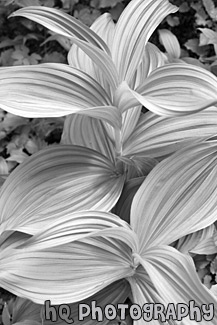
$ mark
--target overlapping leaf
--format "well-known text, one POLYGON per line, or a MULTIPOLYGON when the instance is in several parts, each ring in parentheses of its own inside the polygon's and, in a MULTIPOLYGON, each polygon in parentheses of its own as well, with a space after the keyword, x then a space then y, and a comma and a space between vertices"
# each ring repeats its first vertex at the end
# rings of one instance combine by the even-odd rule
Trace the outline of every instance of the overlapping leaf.
MULTIPOLYGON (((131 286, 132 293, 133 297, 133 302, 137 304, 141 309, 144 304, 155 303, 159 303, 163 304, 163 301, 156 290, 148 274, 141 265, 139 265, 134 276, 129 278, 128 280, 131 286)), ((147 311, 147 313, 144 312, 141 318, 136 321, 136 324, 140 325, 144 325, 144 321, 143 317, 145 316, 148 323, 148 324, 155 325, 159 325, 159 321, 154 319, 153 320, 153 315, 147 311)))
MULTIPOLYGON (((208 304, 212 304, 217 301, 212 293, 202 285, 196 273, 194 263, 190 257, 180 253, 172 247, 164 246, 160 247, 154 247, 146 252, 143 256, 144 260, 142 264, 154 284, 157 291, 162 298, 164 302, 168 304, 172 302, 176 304, 181 302, 189 305, 189 302, 193 300, 196 306, 201 307, 204 303, 208 304)), ((182 320, 183 325, 195 324, 196 325, 199 321, 189 321, 188 317, 182 320)), ((214 316, 210 323, 214 325, 216 321, 217 313, 216 309, 214 309, 214 316)), ((207 325, 207 321, 201 317, 200 321, 202 325, 207 325)))
POLYGON ((104 124, 100 120, 86 116, 78 115, 79 114, 74 114, 66 117, 61 143, 65 144, 69 144, 78 145, 96 150, 104 155, 114 162, 115 161, 114 142, 110 139, 104 124))
POLYGON ((156 69, 150 74, 143 84, 142 84, 134 91, 130 89, 128 85, 124 81, 119 87, 118 99, 125 111, 126 110, 139 103, 140 103, 155 114, 159 115, 168 116, 185 115, 194 113, 216 104, 217 102, 216 90, 217 84, 217 79, 213 74, 206 70, 194 65, 175 63, 163 66, 156 69))
POLYGON ((148 112, 141 116, 138 124, 129 138, 123 145, 123 155, 128 156, 138 156, 159 158, 167 156, 172 153, 189 145, 196 141, 200 141, 204 138, 217 134, 217 107, 211 107, 201 112, 186 116, 172 117, 168 118, 156 115, 151 112, 148 112))
POLYGON ((32 300, 37 303, 42 303, 46 300, 51 300, 52 304, 70 303, 79 301, 89 297, 116 281, 129 276, 134 272, 131 266, 132 260, 131 258, 132 250, 137 249, 137 238, 130 228, 129 225, 116 216, 105 212, 83 211, 62 217, 48 226, 41 232, 32 237, 23 244, 21 246, 0 251, 0 257, 1 261, 0 270, 0 285, 14 293, 32 300), (6 268, 7 273, 3 272, 6 268))
POLYGON ((1 107, 14 114, 31 117, 54 117, 67 115, 73 113, 79 113, 106 120, 107 122, 120 127, 121 123, 120 113, 118 112, 117 108, 113 107, 111 102, 108 96, 102 87, 91 77, 81 71, 63 64, 57 64, 50 63, 42 65, 1 68, 0 83, 1 81, 0 96, 1 107))
POLYGON ((22 164, 10 175, 2 188, 0 197, 1 231, 8 230, 17 230, 33 234, 38 231, 52 220, 59 219, 67 213, 83 209, 96 209, 105 211, 109 211, 116 203, 121 193, 125 178, 106 157, 90 149, 77 146, 71 146, 63 145, 61 146, 53 146, 37 153, 29 158, 22 164))
POLYGON ((178 8, 174 6, 167 1, 163 0, 156 1, 152 0, 142 1, 144 0, 135 0, 130 2, 120 16, 115 29, 114 40, 112 48, 112 56, 120 75, 120 81, 125 80, 129 83, 132 79, 141 60, 145 45, 153 32, 159 24, 168 14, 176 12, 178 8))
MULTIPOLYGON (((89 56, 93 62, 95 62, 100 69, 102 69, 105 78, 109 80, 111 86, 115 87, 118 81, 118 77, 116 69, 110 55, 110 51, 107 46, 105 42, 92 30, 76 19, 56 9, 39 7, 35 6, 36 7, 29 7, 21 9, 11 15, 14 16, 22 16, 30 19, 39 23, 48 28, 54 32, 61 34, 65 36, 71 36, 71 40, 89 56)), ((74 48, 72 48, 72 53, 69 52, 68 58, 69 64, 73 66, 74 60, 73 56, 74 54, 74 48)))
POLYGON ((40 6, 30 6, 17 10, 16 12, 12 13, 10 17, 22 16, 23 17, 28 18, 43 25, 58 34, 68 37, 76 37, 82 40, 86 41, 109 54, 110 52, 105 42, 85 25, 81 22, 73 17, 67 14, 62 11, 52 8, 40 6))
POLYGON ((206 143, 196 144, 179 151, 167 159, 164 160, 153 169, 146 178, 134 197, 131 209, 131 225, 140 238, 141 244, 141 252, 147 247, 162 244, 170 244, 176 240, 188 234, 204 228, 212 224, 216 219, 216 211, 217 207, 216 203, 217 187, 217 154, 216 156, 217 145, 216 141, 211 141, 206 143))
MULTIPOLYGON (((8 312, 3 311, 3 324, 5 325, 8 323, 19 325, 23 324, 30 325, 35 324, 34 322, 38 322, 37 324, 41 324, 42 320, 44 325, 50 325, 55 323, 55 325, 64 325, 67 320, 72 320, 76 323, 80 322, 79 323, 83 325, 88 325, 95 324, 95 320, 91 316, 93 315, 86 316, 82 322, 81 319, 81 315, 79 315, 79 304, 83 304, 91 306, 91 302, 96 302, 96 306, 101 308, 103 311, 107 304, 113 303, 114 307, 115 306, 120 303, 124 303, 129 294, 130 290, 129 283, 125 280, 120 280, 120 281, 113 283, 93 296, 77 303, 65 305, 67 309, 63 314, 59 315, 58 311, 60 306, 56 305, 50 305, 55 308, 56 312, 52 314, 53 318, 48 319, 48 313, 46 313, 44 307, 41 305, 33 303, 29 300, 17 297, 15 301, 10 303, 8 312), (4 322, 5 319, 8 322, 4 322)), ((100 323, 103 325, 109 324, 109 320, 103 315, 103 319, 100 323)))
POLYGON ((214 235, 216 231, 214 224, 210 225, 210 226, 183 237, 179 239, 175 246, 179 251, 188 254, 189 252, 194 254, 207 255, 216 254, 217 252, 217 247, 214 240, 214 235))

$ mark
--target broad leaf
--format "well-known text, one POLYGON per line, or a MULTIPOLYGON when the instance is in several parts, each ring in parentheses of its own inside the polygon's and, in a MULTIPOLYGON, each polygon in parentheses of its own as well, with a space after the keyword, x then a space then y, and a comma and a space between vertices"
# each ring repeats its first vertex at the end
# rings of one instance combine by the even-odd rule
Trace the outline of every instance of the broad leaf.
POLYGON ((123 155, 130 157, 133 156, 139 156, 157 158, 161 158, 169 155, 195 142, 200 141, 206 137, 214 136, 217 132, 217 107, 211 107, 201 112, 186 116, 172 117, 169 118, 155 115, 151 112, 148 112, 141 116, 138 124, 129 138, 123 145, 123 155))
MULTIPOLYGON (((102 70, 99 69, 98 65, 93 63, 89 56, 85 53, 75 44, 73 44, 70 51, 68 55, 68 60, 70 65, 79 69, 85 72, 97 80, 107 91, 109 94, 110 87, 107 81, 103 75, 102 70)), ((115 26, 110 14, 106 13, 97 18, 90 28, 92 30, 103 39, 110 49, 113 41, 114 30, 115 26)))
POLYGON ((166 116, 177 116, 195 113, 213 105, 216 105, 217 101, 216 95, 217 79, 212 73, 200 67, 194 65, 179 63, 165 65, 154 70, 148 77, 142 85, 141 85, 134 91, 124 82, 120 85, 116 93, 117 101, 124 111, 140 103, 155 114, 166 116))
MULTIPOLYGON (((161 247, 154 247, 146 252, 142 257, 141 262, 153 283, 158 293, 166 304, 173 302, 174 304, 183 303, 189 305, 191 301, 200 308, 204 304, 208 305, 209 304, 217 303, 217 299, 212 295, 210 291, 203 286, 196 273, 193 261, 190 257, 180 253, 172 247, 163 246, 161 247)), ((206 325, 207 321, 202 317, 196 321, 189 321, 188 317, 182 320, 183 325, 192 324, 197 325, 199 320, 201 324, 206 325)), ((214 325, 217 317, 217 311, 214 307, 214 317, 209 323, 214 325)))
MULTIPOLYGON (((142 266, 143 265, 139 265, 137 268, 135 273, 133 277, 128 278, 128 280, 130 284, 132 292, 132 300, 134 304, 136 304, 141 307, 145 304, 159 303, 163 304, 163 301, 156 290, 150 278, 147 273, 142 266)), ((147 311, 143 313, 142 317, 139 318, 136 322, 136 324, 140 325, 144 325, 144 320, 146 320, 147 323, 151 325, 160 325, 159 321, 153 319, 153 316, 148 307, 147 311), (143 316, 146 318, 144 319, 143 320, 143 316)))
POLYGON ((89 211, 85 211, 69 215, 65 215, 49 225, 41 232, 32 237, 19 247, 15 248, 10 248, 0 251, 0 285, 17 295, 25 297, 32 300, 37 303, 42 303, 46 300, 51 300, 52 304, 70 303, 79 301, 87 298, 116 281, 132 275, 134 271, 132 267, 132 250, 137 249, 137 238, 130 228, 129 225, 116 216, 105 212, 89 211))
POLYGON ((135 92, 131 92, 139 102, 155 114, 169 116, 191 114, 213 105, 217 103, 216 91, 217 83, 217 78, 213 74, 206 70, 194 65, 173 63, 175 64, 170 64, 160 67, 152 72, 143 84, 138 87, 135 92))
POLYGON ((104 124, 100 120, 86 116, 78 115, 79 114, 74 114, 66 117, 62 137, 61 143, 65 144, 69 144, 78 145, 93 149, 99 152, 104 155, 112 161, 115 162, 114 142, 110 139, 104 124))
POLYGON ((122 136, 122 142, 124 143, 129 137, 133 132, 139 120, 141 114, 141 110, 142 106, 140 105, 138 106, 133 108, 126 111, 122 114, 122 136))
MULTIPOLYGON (((95 325, 97 320, 92 318, 92 313, 85 317, 83 321, 81 319, 81 311, 79 314, 79 304, 89 305, 91 308, 93 303, 94 306, 94 301, 96 302, 96 306, 100 307, 103 311, 107 305, 112 303, 115 306, 120 303, 124 303, 128 296, 130 292, 130 288, 126 280, 121 280, 116 282, 115 282, 103 289, 93 296, 77 303, 72 304, 68 304, 70 311, 70 318, 74 320, 74 324, 89 325, 95 325)), ((45 321, 44 324, 47 325, 64 325, 67 323, 59 317, 55 323, 51 321, 45 321)), ((103 315, 103 320, 99 322, 101 325, 105 325, 110 324, 110 321, 103 315)), ((55 306, 56 310, 58 310, 58 306, 55 306)), ((100 317, 100 312, 99 315, 100 317)))
POLYGON ((158 47, 153 44, 149 42, 145 46, 143 55, 142 60, 136 71, 134 84, 130 83, 130 87, 133 89, 137 88, 139 85, 143 83, 150 74, 153 71, 157 68, 161 66, 165 65, 166 60, 166 56, 158 49, 158 47))
POLYGON ((217 180, 216 176, 217 170, 217 145, 216 141, 211 141, 206 143, 196 144, 179 151, 161 162, 151 171, 135 195, 132 203, 131 212, 131 223, 132 227, 140 239, 142 253, 147 247, 162 244, 170 244, 176 240, 188 234, 204 228, 212 224, 216 219, 217 203, 216 205, 217 185, 217 180))
POLYGON ((110 13, 105 13, 104 14, 98 17, 91 26, 90 29, 94 31, 98 36, 100 36, 107 45, 110 50, 111 48, 113 43, 115 27, 115 24, 110 13))
MULTIPOLYGON (((99 49, 88 43, 80 40, 74 39, 73 38, 73 42, 77 45, 87 54, 103 73, 104 78, 108 81, 113 91, 114 91, 118 84, 119 80, 118 74, 115 66, 113 62, 109 56, 99 49)), ((72 48, 73 49, 69 51, 68 56, 68 61, 71 66, 73 66, 74 58, 73 60, 74 53, 74 49, 72 48)))
POLYGON ((175 246, 176 249, 183 253, 188 254, 189 252, 194 254, 207 255, 216 254, 217 252, 217 247, 214 240, 214 235, 216 231, 214 224, 210 225, 210 226, 183 237, 179 239, 175 246))
MULTIPOLYGON (((71 36, 71 40, 89 56, 93 61, 96 65, 100 67, 113 88, 114 89, 118 82, 118 77, 116 69, 110 55, 110 51, 105 43, 95 32, 73 17, 61 11, 52 8, 40 7, 34 6, 36 7, 30 7, 19 10, 11 16, 22 16, 33 20, 52 30, 52 31, 65 36, 71 36)), ((72 52, 69 52, 68 58, 69 64, 73 66, 73 60, 74 50, 72 47, 72 52)))
POLYGON ((116 25, 112 50, 112 56, 120 75, 120 81, 125 80, 129 83, 132 79, 138 66, 141 61, 145 45, 153 32, 163 19, 169 14, 176 12, 179 9, 168 2, 170 1, 160 0, 132 0, 122 13, 116 25))
POLYGON ((11 14, 10 17, 14 17, 21 16, 32 20, 46 27, 56 33, 68 37, 76 37, 80 39, 88 42, 94 45, 109 54, 110 52, 107 46, 103 40, 95 33, 91 30, 84 24, 77 19, 67 14, 62 11, 52 8, 40 6, 32 6, 30 7, 22 8, 11 14))
MULTIPOLYGON (((41 324, 50 325, 55 323, 55 325, 64 325, 69 320, 73 320, 77 325, 78 321, 80 325, 94 325, 97 321, 93 319, 91 313, 87 316, 81 322, 81 313, 78 305, 82 304, 92 306, 92 304, 104 310, 106 306, 111 303, 115 306, 117 306, 117 304, 124 303, 128 296, 130 292, 130 288, 128 282, 125 280, 120 280, 120 281, 113 283, 89 298, 74 304, 63 304, 64 309, 65 313, 64 312, 60 314, 58 313, 60 305, 51 305, 50 300, 46 302, 47 312, 43 306, 32 302, 26 299, 21 298, 17 297, 15 301, 10 304, 10 313, 12 316, 12 322, 10 321, 10 317, 9 312, 7 316, 8 324, 17 325, 23 325, 21 324, 30 325, 41 324), (48 312, 51 311, 51 314, 48 312)), ((103 314, 101 324, 104 325, 109 324, 110 321, 103 314)), ((5 321, 3 325, 6 325, 5 321)), ((100 312, 99 315, 100 318, 100 312)))
POLYGON ((0 76, 1 85, 0 92, 0 102, 2 108, 16 115, 27 117, 55 117, 67 115, 73 113, 79 113, 103 119, 114 126, 121 126, 121 118, 117 108, 113 107, 111 101, 103 88, 92 78, 83 72, 63 64, 50 63, 46 64, 33 66, 11 67, 2 68, 0 76))
POLYGON ((60 218, 69 213, 80 210, 89 209, 96 209, 105 211, 109 211, 116 203, 121 193, 125 178, 106 157, 90 149, 77 146, 58 145, 47 148, 33 155, 14 170, 3 185, 0 196, 1 233, 5 230, 17 230, 33 234, 52 221, 60 218))

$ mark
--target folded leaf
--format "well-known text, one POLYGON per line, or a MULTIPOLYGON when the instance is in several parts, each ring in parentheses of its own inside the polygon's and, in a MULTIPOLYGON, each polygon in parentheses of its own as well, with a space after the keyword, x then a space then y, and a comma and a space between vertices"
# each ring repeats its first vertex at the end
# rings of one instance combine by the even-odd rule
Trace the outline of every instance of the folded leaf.
POLYGON ((103 88, 92 78, 83 72, 63 64, 51 63, 33 66, 10 67, 2 68, 0 78, 1 83, 0 96, 1 107, 6 110, 14 114, 26 117, 55 117, 62 116, 74 113, 79 113, 91 116, 97 118, 101 118, 115 126, 121 126, 121 117, 117 108, 113 107, 111 101, 103 88))
MULTIPOLYGON (((172 247, 163 246, 161 247, 154 247, 149 250, 142 256, 143 260, 141 262, 153 283, 158 293, 162 298, 164 302, 168 304, 172 302, 175 304, 182 303, 189 305, 192 300, 194 305, 200 307, 204 304, 213 304, 217 303, 217 299, 212 294, 200 281, 196 273, 193 261, 190 257, 180 253, 172 247)), ((189 322, 188 318, 182 320, 182 325, 189 324, 198 324, 197 320, 189 322)), ((217 314, 217 310, 213 307, 214 317, 209 323, 215 325, 217 314)), ((200 324, 206 325, 207 321, 203 318, 199 319, 200 324)))
POLYGON ((179 9, 168 2, 170 1, 162 0, 145 0, 147 1, 139 0, 132 0, 122 13, 116 25, 112 50, 112 56, 120 75, 120 81, 126 80, 129 84, 130 83, 141 60, 145 45, 153 32, 163 19, 169 14, 176 12, 179 9))
POLYGON ((45 249, 57 247, 61 245, 71 243, 91 237, 91 238, 95 237, 104 236, 111 238, 116 238, 122 241, 134 251, 137 251, 137 237, 135 234, 130 228, 129 224, 122 220, 117 216, 111 213, 100 211, 92 211, 86 210, 84 211, 77 211, 70 214, 66 214, 60 219, 55 220, 43 230, 42 230, 33 236, 28 238, 28 239, 15 247, 19 249, 23 248, 34 249, 45 249), (119 237, 117 237, 118 231, 119 233, 119 237))
MULTIPOLYGON (((109 55, 108 55, 93 45, 83 41, 75 39, 72 39, 74 43, 78 46, 87 54, 103 73, 104 74, 104 78, 106 78, 113 90, 117 87, 119 80, 118 74, 115 66, 109 55)), ((73 62, 74 50, 73 48, 69 51, 68 56, 68 61, 71 66, 73 66, 73 62)))
MULTIPOLYGON (((141 308, 146 304, 159 303, 163 304, 163 301, 157 292, 150 278, 147 273, 142 266, 143 265, 139 265, 136 270, 136 272, 133 277, 128 278, 128 280, 130 284, 132 292, 132 302, 137 305, 141 308)), ((148 311, 148 307, 146 312, 143 313, 141 318, 136 321, 135 323, 139 325, 144 325, 146 322, 151 325, 158 325, 163 324, 158 321, 159 320, 154 320, 152 314, 148 311)))
POLYGON ((68 37, 74 36, 82 40, 84 40, 92 44, 101 49, 109 54, 110 52, 107 46, 103 40, 95 33, 87 27, 87 26, 77 19, 59 10, 53 8, 41 6, 30 6, 18 10, 10 15, 10 17, 14 17, 21 16, 32 20, 42 25, 56 33, 68 37))
POLYGON ((5 249, 0 251, 0 285, 17 295, 30 299, 37 303, 42 303, 46 300, 51 300, 52 304, 70 303, 79 301, 87 298, 116 281, 129 276, 134 273, 132 266, 132 249, 137 249, 137 238, 130 228, 129 225, 116 216, 103 212, 86 211, 71 215, 67 215, 46 227, 43 231, 34 236, 18 247, 5 249))
POLYGON ((217 206, 216 202, 217 188, 217 178, 215 177, 217 170, 217 158, 216 154, 217 148, 217 141, 212 141, 193 145, 181 150, 159 163, 148 175, 135 195, 131 207, 131 223, 132 227, 140 239, 142 253, 147 247, 162 244, 170 244, 181 237, 209 226, 216 220, 216 216, 217 206))
MULTIPOLYGON (((57 312, 52 314, 53 318, 47 319, 47 314, 44 307, 29 300, 17 297, 15 301, 10 302, 10 313, 12 316, 12 325, 19 324, 36 324, 33 322, 38 322, 40 325, 43 319, 44 324, 49 325, 53 324, 56 315, 55 325, 64 325, 67 319, 72 319, 76 323, 78 322, 83 325, 88 325, 95 324, 95 321, 91 317, 91 312, 83 321, 79 320, 80 315, 78 314, 79 308, 79 304, 85 304, 90 306, 95 301, 97 306, 98 306, 104 310, 105 306, 111 303, 115 306, 120 303, 124 303, 130 292, 130 288, 128 282, 125 280, 120 280, 120 281, 113 283, 93 296, 85 300, 78 303, 70 304, 64 306, 67 308, 65 315, 58 315, 59 306, 48 303, 48 306, 54 307, 57 312)), ((108 321, 103 314, 103 320, 101 324, 105 325, 109 323, 109 319, 108 321)), ((10 318, 8 318, 8 322, 10 323, 10 318)))
MULTIPOLYGON (((43 7, 30 7, 19 10, 10 16, 22 16, 33 20, 52 30, 52 31, 65 36, 71 36, 71 40, 89 56, 94 63, 103 71, 104 75, 107 79, 114 90, 117 85, 118 81, 118 75, 114 64, 112 60, 111 61, 110 51, 106 44, 95 32, 73 17, 59 10, 43 7)), ((74 66, 74 53, 75 51, 73 47, 68 56, 69 65, 74 66)))
POLYGON ((122 136, 122 142, 124 143, 134 131, 135 127, 140 119, 141 111, 142 106, 140 105, 138 106, 133 108, 126 111, 122 114, 122 128, 121 132, 122 136))
POLYGON ((203 229, 183 237, 179 239, 175 246, 176 249, 183 253, 188 254, 189 252, 194 254, 209 255, 217 253, 217 247, 214 240, 214 234, 216 231, 214 224, 213 224, 203 229))
POLYGON ((143 105, 155 114, 169 116, 191 114, 213 105, 217 103, 216 89, 217 85, 217 78, 210 72, 204 69, 194 65, 190 65, 174 63, 175 64, 169 64, 158 68, 152 72, 142 85, 137 88, 135 92, 131 92, 134 97, 143 105))
POLYGON ((158 116, 150 112, 143 114, 140 118, 139 122, 131 136, 128 139, 123 145, 123 155, 128 156, 145 156, 155 158, 162 158, 167 156, 195 142, 199 142, 206 137, 209 137, 216 134, 217 124, 217 107, 210 107, 203 111, 191 115, 175 117, 166 117, 158 116))
POLYGON ((165 55, 158 49, 158 47, 153 44, 149 42, 147 42, 146 47, 145 45, 143 56, 141 62, 136 71, 135 78, 136 82, 133 83, 135 84, 129 83, 130 87, 133 89, 137 88, 140 84, 144 82, 148 75, 157 68, 164 65, 167 59, 165 55))
POLYGON ((168 117, 175 116, 180 116, 192 114, 200 111, 213 105, 217 105, 217 98, 216 94, 217 80, 216 76, 210 72, 198 66, 182 63, 174 63, 159 67, 152 71, 142 84, 141 84, 134 90, 124 81, 120 84, 115 93, 114 98, 115 105, 119 107, 122 112, 124 112, 138 105, 139 103, 155 114, 168 117))
POLYGON ((114 142, 110 139, 104 124, 100 120, 86 116, 78 115, 79 114, 74 114, 66 117, 61 141, 62 144, 68 144, 77 145, 93 149, 99 152, 104 155, 112 161, 115 162, 114 142))
POLYGON ((107 13, 104 13, 96 19, 93 23, 90 28, 92 30, 99 36, 100 36, 107 45, 110 50, 111 50, 114 38, 115 26, 116 26, 112 18, 111 14, 107 13))
MULTIPOLYGON (((68 60, 70 65, 79 69, 85 72, 94 78, 105 88, 108 94, 111 90, 107 80, 106 81, 104 77, 96 62, 95 65, 89 56, 85 53, 75 44, 73 44, 70 51, 68 55, 68 60)), ((97 35, 101 37, 111 50, 111 45, 113 41, 113 38, 115 25, 110 14, 106 13, 97 18, 91 26, 90 29, 94 31, 97 35)))
POLYGON ((58 219, 69 213, 80 210, 89 209, 96 209, 105 211, 109 211, 116 203, 121 193, 125 178, 106 157, 90 149, 77 146, 58 145, 47 148, 33 155, 15 169, 3 185, 0 195, 1 232, 8 230, 17 230, 33 234, 38 231, 53 220, 58 219))
MULTIPOLYGON (((125 280, 120 280, 120 281, 113 283, 93 296, 89 298, 78 303, 70 304, 64 304, 65 309, 65 313, 61 313, 59 316, 59 305, 51 305, 49 300, 46 304, 47 308, 47 313, 44 306, 32 302, 26 299, 21 298, 17 297, 15 301, 10 304, 10 313, 12 316, 12 322, 10 321, 10 317, 8 317, 8 322, 14 325, 21 324, 31 325, 34 324, 41 324, 42 320, 45 325, 50 325, 55 323, 55 325, 64 325, 68 319, 72 319, 75 323, 79 323, 83 325, 94 325, 96 321, 91 317, 91 313, 85 317, 83 321, 80 320, 81 315, 79 315, 79 304, 83 304, 91 306, 95 302, 96 306, 101 308, 103 312, 104 308, 105 310, 106 305, 111 303, 115 306, 120 303, 124 303, 128 296, 130 292, 130 288, 128 282, 125 280), (51 312, 53 314, 49 314, 49 311, 54 309, 55 307, 55 311, 51 312), (52 317, 49 319, 50 315, 52 317)), ((109 320, 102 314, 103 321, 99 323, 103 325, 109 324, 109 320)))
MULTIPOLYGON (((91 314, 85 317, 83 321, 81 319, 81 315, 78 314, 79 308, 79 304, 84 304, 88 305, 92 308, 92 303, 95 307, 94 300, 96 303, 96 307, 100 307, 103 312, 107 304, 111 304, 117 307, 117 304, 124 303, 130 292, 130 288, 126 280, 120 280, 108 286, 93 296, 77 303, 72 304, 68 304, 70 312, 70 318, 74 320, 74 324, 89 325, 96 325, 97 320, 93 319, 91 314)), ((51 321, 45 321, 44 324, 47 325, 64 325, 67 323, 59 317, 55 323, 51 321)), ((99 322, 102 325, 106 325, 111 323, 103 314, 103 320, 99 322)), ((58 306, 55 306, 56 310, 58 309, 58 306)))

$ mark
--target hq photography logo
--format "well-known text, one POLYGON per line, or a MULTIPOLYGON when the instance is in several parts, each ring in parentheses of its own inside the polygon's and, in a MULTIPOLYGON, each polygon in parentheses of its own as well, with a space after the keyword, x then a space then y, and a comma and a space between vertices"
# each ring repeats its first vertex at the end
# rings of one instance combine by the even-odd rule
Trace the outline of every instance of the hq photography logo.
POLYGON ((196 305, 194 300, 189 301, 189 304, 180 303, 178 304, 169 303, 166 307, 162 304, 158 303, 147 303, 142 306, 135 304, 130 305, 126 304, 119 304, 116 306, 109 304, 102 308, 98 306, 96 301, 93 301, 89 304, 79 303, 76 310, 72 310, 70 305, 64 304, 57 306, 52 306, 50 300, 46 300, 44 306, 44 316, 45 320, 50 320, 54 322, 61 319, 68 324, 73 324, 74 322, 73 316, 76 315, 76 321, 83 321, 88 317, 98 322, 101 322, 106 319, 109 320, 114 320, 118 318, 120 321, 124 321, 128 314, 134 320, 142 319, 148 322, 152 320, 158 320, 162 322, 166 322, 170 320, 181 321, 186 317, 197 322, 201 322, 202 320, 209 321, 213 320, 214 316, 214 304, 202 304, 200 307, 196 305))

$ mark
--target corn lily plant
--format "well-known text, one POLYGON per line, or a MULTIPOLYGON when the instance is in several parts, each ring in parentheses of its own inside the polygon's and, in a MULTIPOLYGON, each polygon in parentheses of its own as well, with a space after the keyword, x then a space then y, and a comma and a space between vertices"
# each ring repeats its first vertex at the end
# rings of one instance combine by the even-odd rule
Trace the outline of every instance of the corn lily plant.
POLYGON ((110 211, 118 201, 126 180, 147 174, 157 163, 156 158, 161 159, 194 141, 200 141, 204 138, 216 134, 217 113, 215 107, 217 82, 216 77, 207 71, 198 67, 185 64, 172 64, 164 65, 164 57, 158 49, 147 41, 153 31, 165 16, 176 11, 177 7, 173 6, 166 0, 134 0, 125 8, 116 26, 112 21, 109 15, 105 14, 96 21, 90 29, 74 18, 60 11, 44 7, 27 7, 16 12, 12 15, 27 17, 46 26, 55 32, 70 38, 74 43, 68 55, 69 65, 55 64, 1 68, 0 81, 0 100, 2 108, 17 115, 32 117, 44 117, 70 115, 66 119, 62 141, 63 145, 39 152, 24 168, 13 174, 2 190, 0 203, 1 223, 1 233, 16 219, 20 230, 34 234, 54 218, 58 219, 64 209, 65 213, 71 213, 78 210, 91 209, 110 211), (150 111, 141 116, 142 104, 150 111), (27 203, 28 207, 24 214, 23 208, 27 203), (19 202, 13 199, 19 197, 19 202))
MULTIPOLYGON (((20 231, 15 219, 6 232, 10 233, 6 240, 2 240, 0 255, 0 285, 10 291, 20 296, 30 299, 39 304, 43 304, 45 300, 51 300, 52 304, 70 303, 75 307, 78 302, 86 303, 95 300, 100 307, 109 304, 124 303, 127 297, 140 306, 150 303, 160 303, 166 307, 170 302, 175 304, 182 303, 189 304, 189 300, 194 300, 196 305, 217 303, 216 299, 209 290, 202 285, 196 273, 191 257, 178 251, 174 246, 178 239, 192 232, 197 232, 210 225, 216 220, 217 170, 216 158, 217 146, 217 141, 209 141, 193 145, 174 154, 161 162, 151 171, 137 191, 132 202, 130 217, 130 225, 112 213, 100 211, 80 211, 69 214, 62 211, 61 218, 55 219, 34 235, 20 231)), ((182 325, 198 323, 183 317, 182 325)), ((96 320, 86 319, 83 324, 95 324, 96 320)), ((216 308, 212 319, 209 323, 216 324, 216 308)), ((135 324, 144 324, 144 318, 135 320, 135 324)), ((150 324, 161 324, 161 320, 151 320, 150 324)), ((76 320, 76 309, 72 308, 76 320)), ((208 324, 203 318, 201 324, 208 324)), ((108 320, 104 319, 104 324, 108 324, 108 320)))
MULTIPOLYGON (((98 301, 101 306, 111 303, 124 303, 128 297, 135 304, 142 306, 146 303, 158 302, 166 307, 168 303, 187 303, 193 299, 198 306, 215 302, 215 297, 203 287, 196 273, 191 257, 178 251, 177 240, 196 231, 199 237, 203 229, 212 225, 216 218, 216 153, 217 145, 215 141, 202 142, 216 133, 216 98, 217 78, 200 67, 179 63, 165 65, 164 57, 156 47, 147 41, 163 17, 178 10, 166 0, 132 0, 115 25, 107 14, 99 18, 90 29, 78 21, 58 10, 42 7, 27 7, 16 12, 12 16, 24 16, 42 24, 54 32, 70 38, 74 43, 68 55, 69 65, 59 64, 46 64, 34 66, 1 68, 0 81, 0 100, 2 108, 14 114, 29 117, 51 117, 69 115, 65 122, 62 145, 47 148, 33 155, 18 167, 8 178, 2 187, 0 195, 0 245, 0 285, 15 294, 41 304, 48 299, 54 304, 68 303, 76 304, 80 301, 98 301), (131 209, 123 193, 124 184, 139 176, 142 183, 133 198, 131 209), (150 111, 141 116, 142 105, 150 111), (110 212, 120 198, 119 207, 110 212), (197 143, 188 148, 192 141, 197 143)), ((95 320, 87 319, 83 323, 95 325, 95 320)), ((149 324, 160 325, 160 320, 152 320, 149 324)), ((144 319, 137 319, 136 324, 144 324, 144 319)), ((182 323, 189 324, 187 317, 182 323)), ((130 196, 126 189, 126 197, 130 196)))

